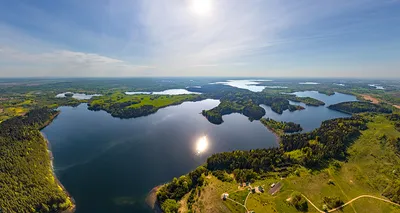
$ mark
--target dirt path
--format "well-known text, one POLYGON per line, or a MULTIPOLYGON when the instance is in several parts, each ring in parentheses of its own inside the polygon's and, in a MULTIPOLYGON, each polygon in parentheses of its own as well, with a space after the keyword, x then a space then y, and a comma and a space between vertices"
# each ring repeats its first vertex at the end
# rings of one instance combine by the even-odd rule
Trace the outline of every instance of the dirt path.
MULTIPOLYGON (((247 200, 249 196, 251 193, 250 191, 246 197, 244 204, 245 208, 246 206, 247 200)), ((246 207, 246 209, 247 209, 247 208, 246 207)))
POLYGON ((375 98, 370 95, 364 94, 360 95, 366 100, 370 101, 375 104, 378 104, 380 101, 376 98, 375 98))
POLYGON ((393 105, 395 108, 400 109, 400 105, 393 105))
MULTIPOLYGON (((383 201, 397 206, 400 207, 400 204, 395 203, 389 200, 381 198, 375 196, 367 195, 362 195, 355 198, 354 198, 341 206, 338 207, 334 209, 332 209, 326 212, 334 212, 339 210, 350 204, 355 201, 361 198, 371 198, 383 201)), ((306 196, 302 194, 303 197, 315 208, 318 212, 325 213, 325 212, 321 210, 310 201, 306 196)))

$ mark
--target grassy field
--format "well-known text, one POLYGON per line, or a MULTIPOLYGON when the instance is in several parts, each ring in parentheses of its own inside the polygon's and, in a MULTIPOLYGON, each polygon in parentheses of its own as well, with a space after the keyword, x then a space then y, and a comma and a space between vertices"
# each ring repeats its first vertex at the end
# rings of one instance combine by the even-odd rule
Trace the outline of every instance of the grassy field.
MULTIPOLYGON (((263 185, 267 192, 269 187, 272 183, 280 182, 284 185, 279 192, 273 196, 266 192, 258 194, 251 194, 248 199, 246 207, 250 210, 257 212, 298 212, 293 206, 289 205, 287 201, 293 191, 297 191, 308 197, 321 210, 324 204, 323 197, 339 197, 344 203, 360 195, 373 195, 381 198, 385 198, 381 194, 391 180, 395 179, 400 171, 400 158, 392 146, 388 141, 400 137, 400 133, 395 129, 393 124, 384 115, 368 116, 368 118, 373 121, 368 123, 368 129, 362 132, 362 134, 351 146, 348 151, 349 156, 347 162, 334 161, 329 168, 317 171, 313 171, 302 167, 297 168, 295 172, 285 178, 280 178, 278 173, 270 175, 268 178, 251 183, 253 187, 263 185)), ((203 210, 199 212, 229 212, 227 211, 214 211, 225 209, 221 206, 225 206, 231 212, 244 212, 244 208, 229 200, 225 201, 221 201, 221 194, 225 192, 229 193, 231 198, 241 203, 248 191, 238 191, 238 183, 234 182, 230 183, 222 182, 214 177, 209 177, 207 186, 202 190, 202 194, 196 203, 200 203, 198 210, 203 210)), ((362 198, 343 208, 341 212, 346 213, 393 212, 400 212, 400 208, 381 201, 369 198, 362 198)), ((309 203, 308 205, 308 212, 317 212, 309 203)))
POLYGON ((150 95, 146 94, 130 95, 126 95, 119 92, 111 94, 113 95, 96 97, 90 102, 93 105, 99 105, 107 107, 107 105, 111 105, 117 103, 132 103, 125 107, 134 108, 139 108, 145 105, 151 105, 158 108, 164 107, 170 105, 177 103, 180 103, 187 100, 189 101, 198 97, 199 96, 194 94, 178 95, 150 95))

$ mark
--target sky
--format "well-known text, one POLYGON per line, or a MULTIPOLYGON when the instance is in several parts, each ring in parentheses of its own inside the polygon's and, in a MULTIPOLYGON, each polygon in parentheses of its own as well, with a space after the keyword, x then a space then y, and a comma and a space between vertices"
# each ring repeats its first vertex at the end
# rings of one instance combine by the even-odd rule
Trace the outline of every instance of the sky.
POLYGON ((168 76, 217 76, 270 77, 345 77, 368 78, 400 78, 400 0, 83 0, 0 0, 0 77, 101 77, 168 76))

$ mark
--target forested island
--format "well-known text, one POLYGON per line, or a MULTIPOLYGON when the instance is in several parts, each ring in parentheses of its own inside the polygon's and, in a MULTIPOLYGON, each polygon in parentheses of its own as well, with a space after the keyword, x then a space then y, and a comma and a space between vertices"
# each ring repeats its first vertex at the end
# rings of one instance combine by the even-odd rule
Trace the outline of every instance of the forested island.
POLYGON ((275 133, 279 136, 281 136, 286 133, 294 133, 302 131, 303 129, 300 125, 293 122, 290 122, 276 121, 270 118, 263 118, 259 121, 269 129, 275 133))
POLYGON ((223 121, 222 116, 225 115, 233 113, 240 113, 244 115, 250 119, 251 120, 258 120, 264 116, 265 114, 265 110, 261 107, 251 102, 247 103, 241 103, 229 101, 222 101, 218 106, 210 110, 204 110, 202 111, 202 115, 206 117, 211 123, 216 124, 221 124, 223 121))
POLYGON ((309 97, 300 97, 293 95, 290 95, 286 96, 286 98, 291 101, 297 102, 301 102, 309 106, 322 106, 326 104, 322 101, 309 97))
POLYGON ((344 102, 332 105, 331 104, 328 108, 342 112, 349 114, 358 113, 368 112, 387 113, 392 113, 392 107, 387 105, 377 104, 372 103, 368 102, 362 102, 356 101, 358 102, 344 102))
POLYGON ((110 95, 106 95, 92 98, 88 105, 88 109, 96 111, 103 110, 109 113, 114 117, 123 118, 134 118, 148 115, 157 112, 161 108, 173 105, 177 105, 182 103, 186 101, 198 101, 204 99, 204 97, 195 94, 179 95, 150 95, 146 94, 132 95, 127 95, 121 92, 117 92, 110 95))
MULTIPOLYGON (((221 103, 216 107, 212 109, 202 111, 202 115, 206 117, 212 124, 221 124, 223 121, 222 116, 233 113, 240 113, 252 120, 260 120, 265 114, 265 110, 260 105, 270 106, 273 111, 281 115, 286 110, 292 111, 303 110, 304 107, 297 105, 291 105, 287 97, 291 97, 293 96, 273 93, 256 93, 240 89, 232 90, 223 85, 208 85, 208 87, 191 89, 194 91, 200 91, 204 92, 203 96, 210 98, 217 98, 221 100, 221 103)), ((298 99, 301 100, 306 100, 310 101, 312 100, 319 101, 311 98, 309 99, 298 99)))
POLYGON ((14 117, 0 123, 0 207, 0 212, 60 212, 69 209, 73 209, 74 205, 71 199, 61 186, 53 173, 47 146, 47 141, 44 139, 39 130, 49 123, 59 112, 51 109, 44 108, 32 110, 25 115, 14 117))

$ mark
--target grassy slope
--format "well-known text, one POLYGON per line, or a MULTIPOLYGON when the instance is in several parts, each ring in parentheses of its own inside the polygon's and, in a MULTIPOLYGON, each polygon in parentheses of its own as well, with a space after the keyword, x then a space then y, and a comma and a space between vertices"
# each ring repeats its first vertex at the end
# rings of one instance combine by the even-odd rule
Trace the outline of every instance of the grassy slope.
MULTIPOLYGON (((263 185, 267 188, 271 183, 280 181, 283 183, 283 188, 276 196, 272 196, 267 193, 259 194, 251 194, 247 202, 247 208, 256 212, 298 212, 295 208, 287 204, 285 201, 294 190, 304 194, 321 209, 323 204, 322 200, 324 196, 338 196, 345 202, 353 198, 363 194, 374 195, 380 197, 382 192, 387 185, 388 181, 394 178, 393 170, 400 171, 400 157, 396 155, 393 148, 387 143, 380 141, 379 137, 384 134, 389 138, 396 137, 400 137, 400 133, 394 129, 394 126, 383 116, 376 116, 368 125, 369 129, 362 132, 361 136, 348 150, 349 156, 348 163, 340 162, 341 168, 330 167, 321 171, 311 171, 304 168, 299 168, 300 176, 291 175, 282 180, 280 179, 279 174, 273 175, 267 179, 255 182, 253 186, 263 185), (335 185, 328 184, 329 180, 333 181, 335 185)), ((233 212, 243 212, 243 208, 230 201, 223 201, 219 198, 223 192, 227 192, 231 194, 231 199, 237 196, 232 196, 237 189, 237 183, 224 183, 213 177, 208 179, 210 183, 204 189, 202 193, 208 195, 199 200, 206 208, 201 208, 204 212, 227 212, 225 211, 216 211, 224 208, 220 205, 224 205, 233 212), (215 207, 214 211, 210 211, 211 207, 215 207)), ((355 212, 359 213, 364 212, 400 212, 400 208, 391 205, 377 200, 363 198, 344 208, 342 212, 346 213, 355 212)), ((309 203, 309 212, 317 212, 309 203)))

